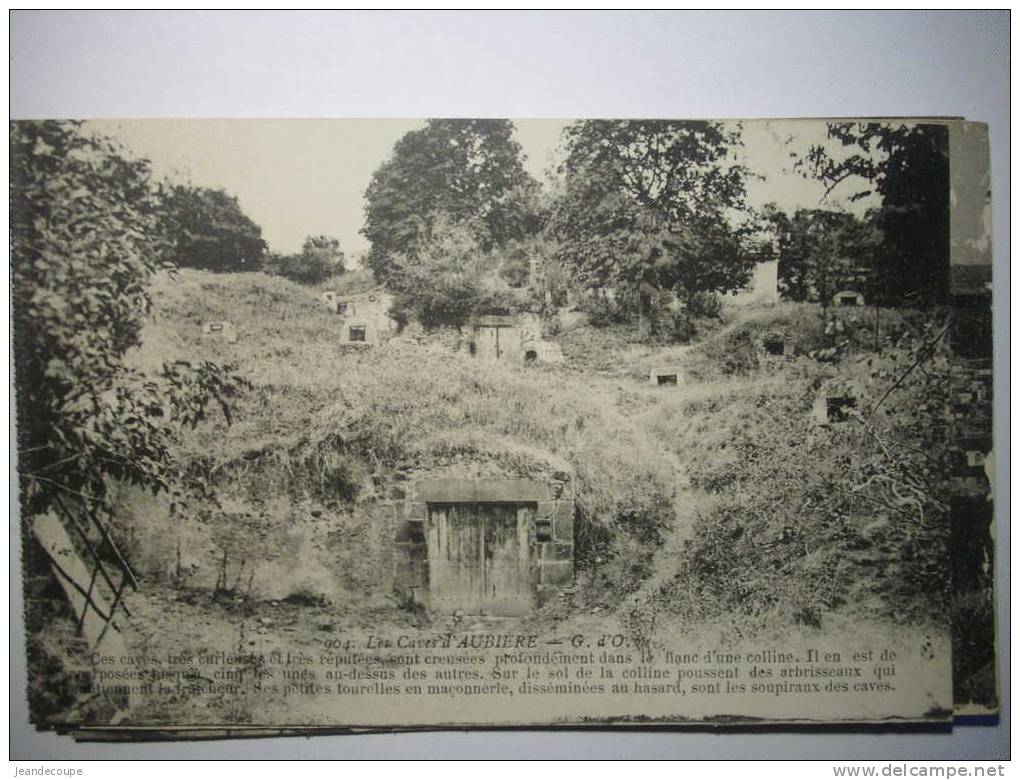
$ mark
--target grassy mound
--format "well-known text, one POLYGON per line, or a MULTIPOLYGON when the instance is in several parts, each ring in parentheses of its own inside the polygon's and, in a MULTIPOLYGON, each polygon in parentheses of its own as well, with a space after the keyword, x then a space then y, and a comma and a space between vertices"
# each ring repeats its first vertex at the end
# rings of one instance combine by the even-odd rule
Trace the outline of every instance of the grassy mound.
MULTIPOLYGON (((352 551, 343 562, 332 556, 326 568, 350 572, 360 554, 368 561, 385 540, 375 538, 369 486, 376 469, 413 464, 426 467, 456 458, 496 459, 525 472, 529 463, 555 461, 574 474, 579 514, 578 557, 581 564, 615 561, 631 586, 654 551, 660 530, 672 521, 673 461, 666 450, 616 410, 616 397, 582 377, 557 368, 490 365, 433 344, 400 340, 358 354, 340 351, 338 320, 320 305, 316 291, 260 274, 209 274, 185 272, 178 281, 162 280, 156 294, 156 322, 146 335, 148 359, 184 356, 230 364, 254 386, 229 423, 215 419, 188 433, 179 451, 182 470, 205 482, 214 498, 188 511, 212 532, 201 537, 220 553, 226 547, 235 566, 259 553, 283 556, 314 511, 316 530, 304 532, 302 544, 352 551), (201 323, 223 319, 235 325, 236 340, 202 334, 201 323)), ((352 590, 369 588, 365 577, 347 583, 352 590)), ((243 573, 228 577, 243 584, 243 573)))
MULTIPOLYGON (((380 471, 430 467, 460 460, 496 461, 522 474, 535 464, 555 462, 576 475, 578 562, 590 585, 620 601, 626 593, 636 594, 635 620, 648 626, 657 612, 685 625, 722 622, 737 633, 790 624, 820 625, 835 614, 881 614, 902 622, 936 619, 944 601, 946 528, 941 490, 946 478, 940 408, 945 374, 937 358, 909 376, 873 415, 870 411, 931 335, 930 315, 882 311, 877 343, 865 310, 851 313, 834 354, 820 361, 817 352, 832 345, 818 306, 795 304, 730 311, 717 332, 694 346, 635 345, 629 330, 577 324, 558 335, 568 365, 524 367, 481 363, 432 339, 400 339, 361 353, 342 353, 336 317, 326 312, 314 290, 263 275, 183 273, 179 282, 161 281, 147 355, 228 362, 253 384, 231 423, 213 419, 188 434, 178 453, 182 469, 208 484, 209 494, 165 527, 179 530, 137 533, 138 543, 162 546, 139 556, 156 567, 175 543, 203 549, 177 567, 204 572, 204 587, 243 588, 254 560, 273 576, 273 598, 349 593, 351 603, 371 592, 388 539, 373 488, 380 471), (820 387, 834 379, 853 382, 859 394, 857 411, 839 425, 817 425, 810 415, 820 387), (645 382, 649 364, 680 363, 687 381, 677 388, 654 388, 645 382), (235 323, 236 340, 203 335, 201 324, 215 318, 235 323), (761 349, 765 336, 776 332, 793 345, 784 357, 768 358, 761 349)), ((156 513, 137 507, 130 512, 139 524, 156 513)))
MULTIPOLYGON (((909 364, 910 352, 890 350, 885 353, 858 353, 833 367, 805 357, 775 363, 769 371, 722 378, 693 388, 678 405, 660 410, 653 424, 659 435, 670 440, 694 488, 716 496, 717 501, 696 518, 694 536, 671 581, 660 591, 650 608, 664 610, 691 624, 720 620, 736 633, 792 623, 818 627, 834 612, 885 617, 900 622, 944 620, 947 593, 948 531, 944 490, 948 475, 937 389, 945 378, 937 363, 927 372, 914 372, 876 412, 874 406, 909 364), (820 425, 811 414, 817 391, 836 376, 858 388, 857 406, 843 423, 820 425)), ((748 331, 743 327, 723 339, 743 338, 748 331)), ((710 355, 717 346, 704 345, 710 355)))

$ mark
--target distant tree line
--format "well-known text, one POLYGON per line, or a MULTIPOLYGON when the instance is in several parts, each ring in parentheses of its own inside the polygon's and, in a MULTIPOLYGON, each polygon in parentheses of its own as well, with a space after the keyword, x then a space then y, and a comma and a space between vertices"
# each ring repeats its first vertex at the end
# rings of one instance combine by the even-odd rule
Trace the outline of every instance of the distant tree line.
POLYGON ((406 134, 396 145, 392 157, 377 170, 366 194, 366 223, 362 232, 371 243, 368 263, 376 275, 398 294, 393 313, 402 321, 414 317, 428 325, 463 324, 472 314, 559 305, 569 292, 609 293, 621 305, 632 299, 642 335, 650 333, 650 306, 656 294, 668 290, 689 303, 704 293, 735 290, 747 280, 752 262, 742 245, 748 226, 730 227, 725 212, 744 208, 743 169, 725 159, 736 137, 715 123, 579 121, 565 131, 566 156, 556 191, 545 193, 524 169, 522 150, 513 138, 513 124, 507 120, 429 120, 423 129, 406 134))
POLYGON ((162 190, 161 205, 165 227, 172 239, 175 263, 181 267, 191 267, 214 271, 231 271, 254 270, 260 267, 262 256, 267 247, 261 235, 261 228, 243 213, 236 197, 229 195, 226 191, 175 183, 162 190))
POLYGON ((747 204, 746 182, 754 173, 738 162, 742 127, 730 123, 656 120, 580 120, 565 128, 557 176, 544 191, 527 173, 509 120, 429 120, 423 128, 404 135, 367 189, 364 236, 372 243, 367 265, 398 295, 393 314, 403 321, 414 317, 428 325, 463 324, 472 314, 559 305, 569 292, 636 324, 640 339, 651 337, 662 301, 672 301, 675 310, 696 314, 717 310, 716 296, 742 288, 763 256, 762 244, 774 245, 785 295, 797 300, 824 299, 845 286, 868 287, 873 299, 892 305, 929 305, 944 300, 948 270, 948 157, 946 128, 929 125, 832 123, 828 135, 851 151, 836 161, 822 146, 812 148, 797 162, 803 173, 824 183, 828 192, 853 186, 851 202, 875 192, 882 205, 862 216, 816 208, 787 215, 773 206, 756 211, 747 204))
POLYGON ((182 184, 174 184, 161 188, 159 203, 163 226, 173 245, 173 259, 178 267, 188 267, 219 272, 263 271, 304 284, 317 284, 344 273, 344 255, 336 238, 325 235, 308 236, 300 252, 291 254, 271 253, 262 237, 261 228, 243 212, 237 198, 222 190, 182 184))

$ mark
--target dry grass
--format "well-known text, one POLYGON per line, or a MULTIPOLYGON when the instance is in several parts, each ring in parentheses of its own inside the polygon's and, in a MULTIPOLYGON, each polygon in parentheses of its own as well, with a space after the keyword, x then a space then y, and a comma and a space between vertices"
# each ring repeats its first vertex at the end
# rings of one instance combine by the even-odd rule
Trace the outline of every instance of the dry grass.
POLYGON ((627 381, 606 383, 562 367, 489 365, 435 344, 401 340, 363 352, 341 352, 337 319, 318 304, 318 291, 262 274, 207 274, 185 271, 178 281, 162 280, 156 291, 156 321, 147 334, 147 360, 183 357, 229 363, 254 385, 230 424, 217 418, 190 433, 179 451, 183 469, 207 479, 221 497, 249 504, 229 510, 206 505, 207 522, 269 528, 260 538, 269 550, 277 548, 275 527, 291 527, 307 507, 325 505, 339 533, 343 527, 360 528, 347 542, 356 545, 371 536, 344 507, 356 500, 369 472, 379 466, 428 465, 456 457, 494 459, 525 473, 534 464, 550 464, 574 472, 581 519, 580 539, 590 541, 579 559, 650 558, 660 532, 671 525, 676 464, 665 447, 630 418, 658 398, 653 389, 627 381), (238 337, 234 342, 202 334, 201 323, 219 319, 234 323, 238 337), (274 501, 283 495, 295 509, 282 511, 274 501))
MULTIPOLYGON (((294 560, 274 541, 295 534, 313 505, 331 512, 330 531, 307 531, 302 555, 343 544, 350 556, 328 562, 347 577, 335 589, 369 590, 374 516, 366 510, 348 511, 371 469, 410 463, 427 466, 456 456, 492 458, 526 471, 529 463, 558 463, 577 475, 579 560, 604 592, 633 593, 648 607, 695 621, 715 621, 725 614, 745 629, 766 624, 815 623, 834 611, 892 609, 904 618, 924 613, 926 597, 894 559, 917 542, 900 527, 889 532, 877 554, 860 554, 861 528, 839 512, 803 508, 831 491, 809 475, 838 473, 838 459, 870 454, 866 440, 818 431, 806 422, 814 390, 837 370, 802 355, 820 343, 819 308, 793 304, 730 311, 721 330, 695 346, 634 344, 628 328, 597 330, 581 323, 559 335, 568 365, 530 368, 483 363, 434 343, 403 340, 362 353, 341 353, 336 318, 321 307, 316 290, 259 274, 219 275, 185 272, 177 283, 162 282, 157 295, 157 321, 149 352, 231 363, 254 384, 232 426, 219 419, 197 429, 180 449, 181 461, 242 507, 211 511, 236 536, 237 523, 252 523, 284 569, 294 560), (763 333, 776 329, 789 335, 800 358, 764 364, 757 343, 763 333), (676 390, 647 385, 650 364, 680 362, 689 382, 676 390), (201 323, 213 318, 234 321, 239 338, 233 343, 201 335, 201 323)), ((870 376, 863 360, 882 357, 858 353, 840 368, 870 376)))

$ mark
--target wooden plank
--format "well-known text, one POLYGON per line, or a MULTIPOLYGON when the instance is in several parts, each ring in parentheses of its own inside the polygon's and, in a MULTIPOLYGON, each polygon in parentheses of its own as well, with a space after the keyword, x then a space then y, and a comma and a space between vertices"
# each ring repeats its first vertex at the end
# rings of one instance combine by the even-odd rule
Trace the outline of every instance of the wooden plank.
POLYGON ((530 576, 529 551, 527 530, 531 523, 533 512, 530 508, 504 504, 482 504, 479 508, 484 528, 485 546, 481 606, 488 613, 498 615, 526 615, 534 606, 534 591, 530 576))
POLYGON ((531 566, 529 532, 533 523, 534 505, 462 503, 458 504, 430 504, 426 530, 430 599, 434 608, 451 611, 460 610, 468 614, 525 615, 534 608, 536 598, 531 566))
POLYGON ((477 515, 472 505, 455 504, 430 507, 426 533, 429 568, 429 585, 430 599, 434 607, 446 611, 462 611, 477 615, 481 610, 481 558, 483 551, 483 540, 477 515))
POLYGON ((79 555, 59 517, 51 512, 36 516, 32 525, 33 534, 50 558, 53 570, 67 597, 75 615, 84 615, 81 625, 82 634, 94 650, 98 650, 101 641, 105 652, 112 646, 122 646, 123 643, 117 630, 106 631, 107 619, 113 617, 114 604, 101 591, 97 583, 91 587, 91 596, 87 597, 94 570, 90 570, 79 555))
POLYGON ((476 347, 476 357, 489 362, 495 362, 499 357, 499 339, 498 341, 499 328, 491 327, 480 327, 477 332, 476 347))
MULTIPOLYGON (((93 577, 98 572, 106 583, 111 592, 118 592, 118 586, 113 582, 104 565, 101 557, 92 542, 86 530, 79 521, 77 515, 57 496, 57 503, 65 518, 77 532, 92 558, 98 565, 93 573, 93 577)), ((123 570, 120 588, 123 587, 130 570, 123 570)), ((125 605, 124 610, 126 615, 131 616, 125 605)), ((119 556, 119 550, 114 549, 119 556)))

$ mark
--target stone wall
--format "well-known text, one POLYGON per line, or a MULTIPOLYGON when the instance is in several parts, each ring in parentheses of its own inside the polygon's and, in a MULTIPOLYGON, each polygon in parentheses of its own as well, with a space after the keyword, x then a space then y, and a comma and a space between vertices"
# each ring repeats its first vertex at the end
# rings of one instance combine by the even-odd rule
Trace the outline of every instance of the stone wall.
POLYGON ((564 356, 558 344, 542 339, 542 317, 537 313, 525 312, 514 315, 488 315, 475 318, 471 326, 471 352, 477 358, 490 361, 500 360, 520 364, 534 362, 560 364, 564 362, 564 356), (499 346, 497 355, 497 342, 499 346))
POLYGON ((649 375, 649 384, 653 386, 672 387, 676 387, 684 384, 685 380, 683 369, 677 365, 664 365, 651 368, 649 375))
POLYGON ((340 307, 346 305, 346 309, 342 311, 338 308, 336 313, 340 314, 341 342, 350 342, 350 327, 365 328, 364 343, 372 345, 385 342, 396 331, 396 324, 389 316, 389 310, 393 302, 393 296, 383 290, 374 290, 349 296, 336 295, 333 306, 340 307))
POLYGON ((528 530, 528 573, 539 605, 573 583, 574 571, 574 503, 573 480, 568 472, 549 466, 511 467, 494 459, 477 458, 470 460, 452 461, 430 468, 408 465, 386 475, 373 475, 373 483, 391 523, 393 544, 393 590, 404 598, 427 606, 429 602, 429 565, 425 532, 430 504, 480 504, 503 503, 532 505, 535 510, 533 527, 528 530))

